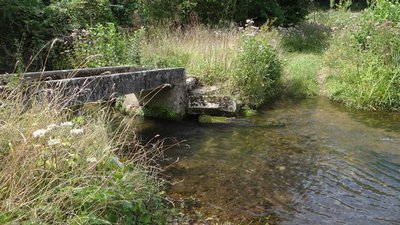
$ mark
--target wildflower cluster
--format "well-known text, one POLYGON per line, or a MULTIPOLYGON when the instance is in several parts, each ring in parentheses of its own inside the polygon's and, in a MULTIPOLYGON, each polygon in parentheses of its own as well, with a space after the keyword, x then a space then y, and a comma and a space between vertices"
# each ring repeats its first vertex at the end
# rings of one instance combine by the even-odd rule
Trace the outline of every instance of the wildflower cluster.
POLYGON ((254 20, 250 19, 247 19, 246 22, 245 27, 239 27, 239 31, 244 33, 246 35, 244 36, 252 37, 256 36, 260 31, 260 28, 254 25, 255 24, 254 20))
MULTIPOLYGON (((70 168, 77 166, 81 163, 94 163, 98 162, 96 152, 94 151, 86 151, 86 149, 82 148, 84 144, 82 141, 88 141, 81 138, 86 138, 84 128, 79 127, 72 122, 68 121, 67 122, 57 123, 52 123, 46 126, 46 128, 38 129, 32 132, 32 135, 35 149, 40 156, 38 163, 49 169, 55 169, 59 167, 64 167, 66 166, 70 168)), ((92 144, 97 143, 93 141, 92 144)))
POLYGON ((59 138, 57 138, 57 134, 60 135, 68 135, 66 134, 75 135, 79 135, 84 133, 84 129, 80 128, 73 128, 74 124, 71 122, 62 122, 64 123, 57 124, 53 123, 48 125, 45 129, 39 129, 33 132, 32 135, 35 138, 41 138, 47 136, 45 135, 49 135, 50 139, 48 141, 48 145, 51 146, 57 145, 62 143, 63 144, 59 138), (55 134, 56 138, 54 136, 55 134))

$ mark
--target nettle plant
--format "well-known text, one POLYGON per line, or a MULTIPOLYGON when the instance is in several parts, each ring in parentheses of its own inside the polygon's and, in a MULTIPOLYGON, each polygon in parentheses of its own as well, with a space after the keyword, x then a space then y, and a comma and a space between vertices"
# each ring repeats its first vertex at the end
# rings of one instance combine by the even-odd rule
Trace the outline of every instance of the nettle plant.
POLYGON ((235 84, 234 86, 238 88, 239 95, 243 104, 256 107, 276 96, 278 91, 279 83, 278 83, 282 73, 282 65, 277 53, 273 47, 263 38, 259 36, 246 35, 243 39, 238 55, 235 59, 235 63, 233 79, 235 84))
POLYGON ((136 65, 140 63, 140 59, 141 51, 140 47, 142 38, 145 32, 144 28, 131 32, 127 32, 119 31, 113 23, 107 23, 106 25, 98 24, 94 27, 87 30, 84 29, 80 30, 74 30, 72 34, 73 40, 73 50, 70 55, 71 60, 73 65, 78 66, 85 62, 87 67, 115 66, 116 65, 136 65))

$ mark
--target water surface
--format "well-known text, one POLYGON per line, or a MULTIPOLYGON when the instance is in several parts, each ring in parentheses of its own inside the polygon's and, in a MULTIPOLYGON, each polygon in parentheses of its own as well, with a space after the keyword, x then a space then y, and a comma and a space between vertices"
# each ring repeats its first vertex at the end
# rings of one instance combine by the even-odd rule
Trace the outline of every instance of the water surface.
POLYGON ((157 134, 186 140, 191 148, 177 147, 167 150, 167 162, 179 161, 168 168, 165 173, 175 183, 169 187, 169 194, 176 199, 195 199, 198 203, 194 210, 206 216, 215 215, 223 219, 243 224, 330 224, 400 224, 400 113, 370 112, 350 110, 336 105, 322 98, 296 102, 281 102, 264 109, 256 117, 236 119, 230 125, 206 125, 192 121, 174 122, 146 121, 148 129, 143 129, 142 134, 145 139, 157 134))

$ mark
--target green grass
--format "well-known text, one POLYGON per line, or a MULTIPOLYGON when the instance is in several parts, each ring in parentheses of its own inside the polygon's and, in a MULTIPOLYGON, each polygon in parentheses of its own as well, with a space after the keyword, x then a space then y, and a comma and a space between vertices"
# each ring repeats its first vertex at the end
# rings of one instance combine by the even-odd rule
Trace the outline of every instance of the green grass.
POLYGON ((319 73, 323 66, 322 55, 317 54, 292 53, 294 54, 287 54, 285 58, 286 60, 285 66, 286 70, 284 79, 285 93, 286 96, 294 99, 303 98, 310 96, 314 96, 318 95, 320 90, 318 80, 319 73))
POLYGON ((392 110, 396 111, 400 110, 400 87, 399 89, 400 70, 398 66, 400 61, 400 16, 400 3, 392 3, 383 0, 377 2, 376 7, 369 9, 362 14, 356 16, 357 20, 337 30, 332 39, 330 47, 325 55, 325 62, 332 72, 328 75, 326 84, 330 97, 334 100, 342 103, 351 107, 374 110, 392 110))

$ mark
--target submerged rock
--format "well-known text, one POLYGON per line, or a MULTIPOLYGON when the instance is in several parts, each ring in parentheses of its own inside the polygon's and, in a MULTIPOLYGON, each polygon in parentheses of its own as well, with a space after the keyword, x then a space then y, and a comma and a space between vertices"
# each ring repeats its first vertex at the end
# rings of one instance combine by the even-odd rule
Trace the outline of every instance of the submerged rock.
POLYGON ((189 96, 188 101, 188 106, 187 113, 194 115, 235 115, 237 108, 235 101, 231 98, 227 96, 189 96))
POLYGON ((226 117, 217 116, 201 115, 199 118, 199 122, 202 123, 209 123, 220 124, 224 124, 231 123, 232 122, 232 118, 226 117))

